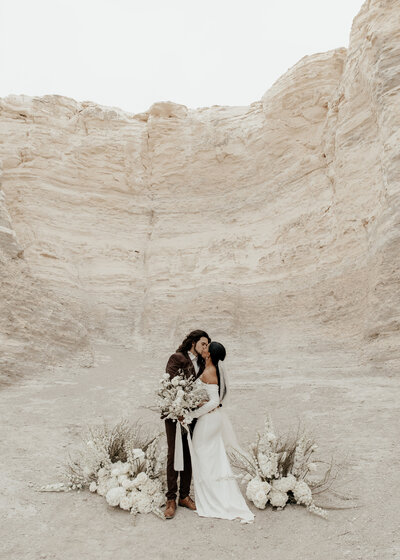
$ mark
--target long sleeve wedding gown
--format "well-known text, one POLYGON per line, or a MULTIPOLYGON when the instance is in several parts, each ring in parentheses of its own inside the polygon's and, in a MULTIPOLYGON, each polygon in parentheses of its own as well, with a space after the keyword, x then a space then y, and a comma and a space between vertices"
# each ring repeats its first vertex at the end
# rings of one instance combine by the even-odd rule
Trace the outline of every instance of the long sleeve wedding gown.
POLYGON ((198 418, 193 434, 192 443, 192 452, 195 456, 192 461, 195 498, 196 506, 198 515, 204 517, 213 517, 227 519, 241 518, 243 523, 253 521, 254 515, 249 509, 241 492, 237 481, 234 477, 225 448, 223 437, 225 413, 219 406, 219 398, 218 385, 204 383, 201 379, 197 379, 196 383, 201 383, 207 391, 209 401, 190 414, 191 418, 198 418))

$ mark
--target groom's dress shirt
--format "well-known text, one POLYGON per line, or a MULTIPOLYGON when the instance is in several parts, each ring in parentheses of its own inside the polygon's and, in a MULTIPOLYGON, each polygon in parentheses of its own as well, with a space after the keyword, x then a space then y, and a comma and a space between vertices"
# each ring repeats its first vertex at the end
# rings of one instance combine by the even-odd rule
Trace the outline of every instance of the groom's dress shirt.
POLYGON ((196 375, 198 375, 200 367, 197 360, 197 356, 196 356, 192 353, 189 351, 188 350, 188 355, 189 357, 192 361, 193 365, 195 369, 196 375))

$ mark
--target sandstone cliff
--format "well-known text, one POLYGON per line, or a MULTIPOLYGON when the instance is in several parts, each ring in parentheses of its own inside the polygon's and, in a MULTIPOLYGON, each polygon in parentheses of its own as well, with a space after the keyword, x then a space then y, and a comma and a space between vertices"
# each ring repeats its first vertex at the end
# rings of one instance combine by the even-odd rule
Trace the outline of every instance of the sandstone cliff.
POLYGON ((347 371, 351 373, 396 373, 400 364, 399 337, 400 184, 399 133, 400 8, 394 1, 368 0, 354 20, 349 47, 305 57, 283 75, 261 99, 246 107, 215 106, 195 109, 169 102, 154 103, 146 113, 135 114, 55 95, 35 97, 14 94, 0 100, 0 158, 3 170, 0 204, 1 294, 0 313, 1 366, 2 378, 74 356, 90 365, 92 340, 136 347, 150 358, 168 353, 191 328, 201 327, 226 344, 235 364, 255 374, 268 376, 268 371, 347 371))

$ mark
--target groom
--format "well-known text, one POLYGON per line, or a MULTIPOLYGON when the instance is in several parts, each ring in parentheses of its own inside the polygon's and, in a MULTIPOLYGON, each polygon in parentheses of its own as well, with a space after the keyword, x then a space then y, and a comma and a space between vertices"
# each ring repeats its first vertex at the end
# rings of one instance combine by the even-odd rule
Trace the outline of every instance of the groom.
MULTIPOLYGON (((183 370, 185 377, 189 378, 190 376, 199 377, 203 371, 205 366, 205 362, 202 355, 207 351, 208 345, 211 341, 209 335, 205 331, 199 330, 194 330, 188 334, 175 353, 171 355, 166 366, 166 371, 170 376, 171 380, 177 374, 179 369, 183 370)), ((175 439, 177 423, 170 419, 165 419, 165 426, 168 446, 167 469, 167 484, 168 490, 166 494, 167 500, 166 507, 164 515, 166 519, 170 519, 174 517, 176 509, 177 486, 178 472, 174 468, 175 439)), ((179 505, 194 510, 196 509, 195 503, 189 495, 192 473, 192 469, 189 449, 187 439, 187 434, 182 434, 183 446, 184 470, 180 472, 179 505)), ((189 429, 192 435, 195 424, 195 419, 190 425, 189 429)))

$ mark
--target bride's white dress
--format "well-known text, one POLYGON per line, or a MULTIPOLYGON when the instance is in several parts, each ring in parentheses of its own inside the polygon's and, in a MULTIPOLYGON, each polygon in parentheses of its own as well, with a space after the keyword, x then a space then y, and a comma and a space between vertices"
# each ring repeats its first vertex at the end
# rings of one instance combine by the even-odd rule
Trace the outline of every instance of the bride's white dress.
POLYGON ((199 377, 196 382, 204 386, 208 394, 209 401, 191 414, 191 418, 198 418, 193 434, 192 443, 192 457, 193 478, 196 506, 198 515, 204 517, 213 517, 227 519, 239 518, 246 522, 254 521, 254 515, 249 509, 241 492, 237 481, 234 477, 226 451, 223 438, 224 424, 224 413, 222 408, 210 411, 219 405, 218 385, 204 383, 199 377))

